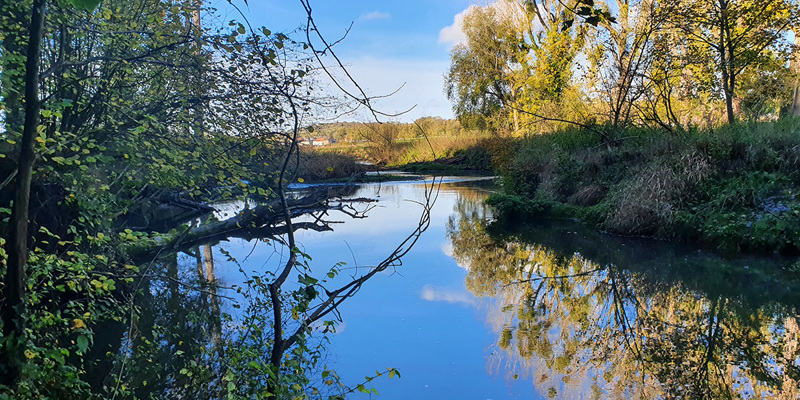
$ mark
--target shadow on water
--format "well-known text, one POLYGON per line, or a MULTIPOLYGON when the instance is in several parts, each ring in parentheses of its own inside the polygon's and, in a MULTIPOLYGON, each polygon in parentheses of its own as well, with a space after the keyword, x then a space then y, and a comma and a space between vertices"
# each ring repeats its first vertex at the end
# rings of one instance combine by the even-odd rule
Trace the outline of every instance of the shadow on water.
POLYGON ((724 259, 702 250, 666 242, 615 237, 591 231, 569 221, 542 221, 526 224, 493 221, 483 203, 464 198, 459 202, 447 228, 457 262, 469 270, 465 286, 484 301, 489 322, 499 337, 489 363, 493 369, 515 379, 532 379, 540 394, 547 397, 610 398, 800 398, 800 331, 797 314, 800 303, 800 275, 792 266, 792 261, 778 258, 724 259))

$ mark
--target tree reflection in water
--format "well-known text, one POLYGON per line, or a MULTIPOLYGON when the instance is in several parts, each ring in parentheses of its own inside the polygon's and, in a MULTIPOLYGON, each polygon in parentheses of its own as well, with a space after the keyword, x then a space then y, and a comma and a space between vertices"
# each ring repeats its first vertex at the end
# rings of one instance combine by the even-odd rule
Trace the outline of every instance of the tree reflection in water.
POLYGON ((466 288, 486 301, 488 320, 500 336, 490 361, 491 368, 507 374, 511 378, 531 378, 542 395, 561 398, 757 398, 800 399, 800 352, 797 307, 800 302, 800 276, 795 272, 771 273, 782 260, 747 260, 727 261, 703 252, 682 249, 673 244, 620 238, 575 231, 575 224, 549 222, 512 229, 507 222, 493 222, 480 200, 462 198, 447 226, 457 263, 468 269, 466 288))
MULTIPOLYGON (((217 290, 219 284, 215 277, 213 253, 210 245, 202 245, 186 251, 186 255, 196 259, 196 271, 191 266, 191 259, 174 253, 161 259, 149 267, 147 281, 142 281, 138 317, 129 326, 123 340, 123 349, 129 352, 128 357, 116 360, 110 369, 122 376, 130 385, 136 398, 148 398, 154 394, 161 398, 213 398, 219 395, 223 387, 225 364, 213 361, 222 359, 231 338, 221 336, 223 316, 220 312, 220 300, 217 290)), ((110 381, 112 374, 107 379, 106 386, 113 387, 117 383, 110 381)))

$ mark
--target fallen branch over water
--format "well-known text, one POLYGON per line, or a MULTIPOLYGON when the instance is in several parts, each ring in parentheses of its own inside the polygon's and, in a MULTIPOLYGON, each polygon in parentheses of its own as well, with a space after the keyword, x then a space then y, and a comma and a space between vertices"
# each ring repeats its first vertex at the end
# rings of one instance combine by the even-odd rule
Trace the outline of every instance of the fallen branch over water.
MULTIPOLYGON (((284 220, 284 215, 279 201, 275 200, 266 204, 259 205, 254 208, 245 208, 232 217, 224 220, 211 220, 194 227, 187 227, 184 231, 159 237, 139 244, 136 248, 129 249, 129 253, 134 260, 141 261, 157 258, 161 255, 184 250, 203 244, 213 243, 232 238, 241 238, 247 240, 259 238, 275 238, 288 232, 288 226, 284 220)), ((363 218, 369 207, 364 210, 359 210, 352 206, 356 203, 371 203, 377 200, 365 198, 342 199, 342 189, 336 190, 328 187, 315 190, 301 197, 287 200, 289 215, 292 220, 305 216, 313 216, 313 221, 297 222, 291 223, 292 231, 302 230, 331 231, 330 222, 323 219, 330 211, 339 211, 353 218, 363 218)))

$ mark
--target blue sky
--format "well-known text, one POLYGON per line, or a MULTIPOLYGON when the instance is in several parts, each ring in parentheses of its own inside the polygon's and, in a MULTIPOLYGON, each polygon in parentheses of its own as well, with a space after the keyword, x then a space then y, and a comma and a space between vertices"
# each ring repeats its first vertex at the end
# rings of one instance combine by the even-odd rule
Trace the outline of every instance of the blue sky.
MULTIPOLYGON (((475 0, 338 0, 311 0, 314 18, 319 28, 328 41, 340 39, 352 22, 352 28, 346 39, 336 47, 336 51, 362 86, 372 95, 388 94, 405 84, 402 90, 390 98, 379 101, 376 108, 389 114, 416 106, 413 110, 396 119, 407 122, 423 116, 453 117, 451 106, 443 94, 443 76, 449 65, 449 52, 455 41, 453 25, 456 16, 473 4, 475 0)), ((304 12, 299 0, 250 0, 247 6, 240 5, 253 26, 265 26, 273 31, 289 32, 305 23, 304 12)), ((343 119, 366 121, 365 117, 353 116, 343 119)), ((231 20, 237 16, 230 14, 222 17, 231 20)), ((210 5, 223 8, 224 2, 210 5)))

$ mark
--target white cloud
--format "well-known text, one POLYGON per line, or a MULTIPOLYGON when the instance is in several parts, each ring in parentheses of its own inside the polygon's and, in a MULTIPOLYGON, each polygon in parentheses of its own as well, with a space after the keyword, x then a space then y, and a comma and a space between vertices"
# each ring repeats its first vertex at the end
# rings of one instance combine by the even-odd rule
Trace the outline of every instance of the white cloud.
POLYGON ((454 253, 454 249, 452 243, 448 241, 446 242, 441 243, 440 247, 442 251, 442 253, 448 256, 449 257, 453 257, 454 253))
POLYGON ((387 12, 386 12, 375 11, 363 14, 358 17, 358 21, 365 21, 374 20, 389 19, 391 16, 391 14, 387 12))
POLYGON ((463 22, 464 18, 473 8, 478 6, 472 5, 470 7, 455 15, 453 24, 446 27, 440 30, 438 42, 441 44, 447 44, 454 45, 466 42, 466 36, 463 31, 463 22))
MULTIPOLYGON (((463 31, 463 24, 465 16, 477 8, 491 8, 495 11, 496 19, 516 24, 526 24, 526 18, 525 13, 519 2, 511 0, 497 0, 486 6, 480 6, 472 5, 461 12, 455 15, 453 24, 446 27, 440 30, 438 42, 441 44, 448 44, 452 46, 461 43, 465 43, 467 38, 463 31)), ((533 21, 535 31, 540 25, 538 21, 533 21)), ((543 9, 543 7, 540 3, 539 7, 543 9)))
POLYGON ((428 301, 442 301, 453 304, 463 304, 470 305, 474 303, 474 299, 465 292, 446 289, 436 288, 430 285, 424 286, 421 294, 421 298, 428 301))

